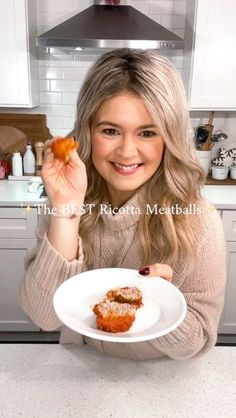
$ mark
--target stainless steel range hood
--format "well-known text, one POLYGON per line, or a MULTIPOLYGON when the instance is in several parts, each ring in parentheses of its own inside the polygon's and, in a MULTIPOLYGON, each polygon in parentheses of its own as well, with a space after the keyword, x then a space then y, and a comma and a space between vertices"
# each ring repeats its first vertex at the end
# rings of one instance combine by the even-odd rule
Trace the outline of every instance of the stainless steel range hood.
POLYGON ((42 47, 77 49, 84 48, 122 48, 124 47, 133 48, 170 50, 177 49, 183 49, 185 41, 134 8, 129 6, 93 5, 59 25, 36 38, 36 45, 42 47))

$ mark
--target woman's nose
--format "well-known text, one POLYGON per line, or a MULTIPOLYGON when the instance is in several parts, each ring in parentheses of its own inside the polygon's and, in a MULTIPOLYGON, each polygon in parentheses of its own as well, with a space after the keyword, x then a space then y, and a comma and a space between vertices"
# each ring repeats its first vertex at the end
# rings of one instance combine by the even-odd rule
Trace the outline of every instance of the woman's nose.
POLYGON ((120 143, 117 150, 118 154, 124 158, 131 158, 137 156, 138 152, 136 140, 130 136, 123 136, 121 139, 120 143))

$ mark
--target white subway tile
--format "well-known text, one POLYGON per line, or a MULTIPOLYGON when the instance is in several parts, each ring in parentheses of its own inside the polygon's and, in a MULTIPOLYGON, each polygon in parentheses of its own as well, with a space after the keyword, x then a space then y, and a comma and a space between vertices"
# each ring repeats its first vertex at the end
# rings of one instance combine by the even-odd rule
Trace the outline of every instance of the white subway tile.
POLYGON ((55 105, 51 107, 51 111, 50 116, 61 117, 71 117, 75 118, 76 110, 76 106, 70 105, 55 105))
POLYGON ((93 0, 73 0, 72 7, 75 12, 78 13, 87 8, 91 6, 92 4, 93 6, 93 0))
POLYGON ((81 66, 86 66, 88 67, 92 65, 99 57, 103 52, 100 52, 100 54, 90 53, 92 54, 84 54, 77 51, 75 51, 74 54, 74 60, 77 62, 81 63, 81 66))
POLYGON ((34 113, 42 113, 47 115, 48 116, 53 116, 52 111, 53 111, 53 107, 55 106, 47 105, 40 105, 40 106, 37 112, 34 113))
POLYGON ((74 127, 75 119, 73 118, 64 118, 64 128, 69 129, 67 130, 72 130, 74 127))
POLYGON ((50 91, 50 87, 49 80, 41 80, 43 79, 39 80, 39 84, 40 92, 46 92, 50 91))
POLYGON ((63 93, 63 104, 75 105, 77 101, 78 93, 78 92, 76 93, 63 93))
POLYGON ((148 16, 149 10, 149 5, 148 1, 132 0, 130 0, 129 3, 129 5, 133 7, 142 13, 148 16))
POLYGON ((51 0, 53 11, 64 12, 69 12, 73 10, 73 0, 51 0))
POLYGON ((73 7, 73 1, 75 0, 37 0, 37 11, 40 12, 48 13, 59 12, 65 12, 72 9, 73 7))
POLYGON ((75 91, 78 93, 80 90, 82 86, 83 82, 81 81, 77 81, 73 82, 75 83, 75 91))
POLYGON ((41 67, 40 65, 39 70, 39 75, 41 79, 62 79, 63 76, 63 72, 62 68, 52 67, 41 67))
POLYGON ((74 92, 76 88, 75 83, 74 81, 62 80, 50 80, 50 90, 53 92, 74 92))
POLYGON ((61 14, 56 12, 51 13, 39 12, 37 15, 37 22, 38 26, 43 26, 45 32, 45 27, 47 31, 48 30, 56 26, 61 23, 61 14))
POLYGON ((163 15, 161 21, 163 26, 170 29, 173 28, 177 29, 178 28, 183 29, 185 26, 185 16, 181 15, 163 15))
POLYGON ((47 124, 49 129, 52 129, 56 127, 58 128, 62 128, 62 130, 65 126, 64 125, 64 118, 54 117, 48 117, 47 120, 47 124))
POLYGON ((160 15, 167 14, 172 14, 174 11, 174 1, 164 0, 151 0, 149 4, 149 13, 152 14, 156 14, 160 15))
POLYGON ((55 137, 55 136, 59 136, 63 137, 67 135, 68 135, 69 131, 68 129, 60 129, 56 127, 50 129, 51 134, 55 137))
POLYGON ((62 93, 52 93, 50 92, 46 93, 42 92, 41 94, 40 92, 40 103, 43 104, 62 104, 62 93))
POLYGON ((48 59, 44 60, 44 59, 39 60, 39 65, 43 67, 43 66, 50 67, 56 67, 61 68, 69 66, 69 67, 78 66, 78 64, 71 60, 61 61, 57 61, 53 60, 53 58, 52 54, 48 54, 48 59))
POLYGON ((76 67, 72 67, 74 68, 67 67, 63 69, 63 76, 62 74, 63 79, 68 80, 84 80, 85 76, 86 76, 88 71, 88 67, 80 67, 79 65, 76 67))
POLYGON ((180 14, 184 15, 186 14, 186 10, 187 0, 181 0, 179 1, 175 1, 174 4, 174 14, 180 14))
POLYGON ((36 3, 37 13, 41 12, 45 12, 47 11, 48 3, 49 5, 49 0, 37 0, 36 3))

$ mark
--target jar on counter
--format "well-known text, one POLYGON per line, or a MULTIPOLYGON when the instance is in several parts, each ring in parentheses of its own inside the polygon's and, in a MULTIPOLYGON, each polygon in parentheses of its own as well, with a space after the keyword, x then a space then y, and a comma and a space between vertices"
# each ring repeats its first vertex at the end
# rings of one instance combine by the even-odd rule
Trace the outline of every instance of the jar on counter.
POLYGON ((230 169, 230 178, 234 180, 236 180, 236 166, 231 166, 230 169))
POLYGON ((212 178, 218 180, 226 180, 228 176, 229 168, 230 167, 224 166, 214 166, 213 164, 212 169, 212 178))

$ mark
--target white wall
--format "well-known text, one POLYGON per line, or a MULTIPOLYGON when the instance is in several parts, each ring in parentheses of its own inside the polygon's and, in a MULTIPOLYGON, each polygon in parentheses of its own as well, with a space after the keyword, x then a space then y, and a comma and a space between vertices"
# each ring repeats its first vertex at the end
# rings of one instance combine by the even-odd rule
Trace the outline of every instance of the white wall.
MULTIPOLYGON (((40 95, 40 106, 32 110, 24 110, 10 109, 11 112, 18 111, 16 112, 47 113, 47 123, 52 135, 66 135, 73 127, 75 115, 75 106, 77 95, 86 73, 90 65, 96 59, 98 55, 82 56, 79 52, 61 53, 56 52, 47 55, 44 50, 39 50, 40 95)), ((185 16, 186 6, 186 0, 121 0, 121 4, 129 4, 136 8, 151 18, 182 37, 184 37, 185 16)), ((60 23, 93 4, 93 0, 37 0, 37 11, 38 35, 60 23)), ((229 135, 229 140, 223 143, 225 147, 236 146, 236 112, 217 112, 214 122, 215 129, 221 129, 229 135)), ((192 126, 194 127, 207 122, 208 112, 191 112, 192 126)), ((182 67, 182 51, 176 51, 171 59, 180 72, 182 67)))

